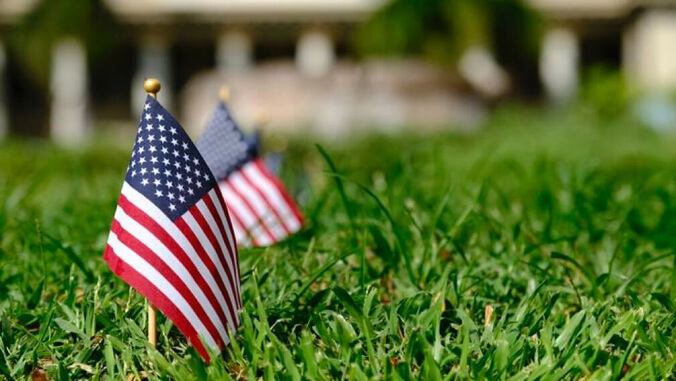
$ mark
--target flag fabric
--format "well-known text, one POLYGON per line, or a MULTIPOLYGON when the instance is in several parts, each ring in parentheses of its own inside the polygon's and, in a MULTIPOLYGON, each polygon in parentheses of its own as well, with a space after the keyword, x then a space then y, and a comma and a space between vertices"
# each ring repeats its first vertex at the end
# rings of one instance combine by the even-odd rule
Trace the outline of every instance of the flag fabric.
POLYGON ((153 97, 148 96, 140 122, 132 154, 113 221, 104 256, 112 271, 144 296, 173 322, 202 356, 209 362, 207 346, 216 351, 221 350, 229 341, 229 332, 235 332, 239 323, 237 311, 242 307, 240 292, 240 278, 237 249, 234 234, 224 199, 215 178, 197 149, 181 126, 153 97))
POLYGON ((219 102, 207 127, 197 143, 198 148, 217 179, 230 213, 237 241, 240 246, 267 246, 280 241, 301 229, 303 220, 301 212, 282 184, 264 164, 263 160, 258 157, 258 139, 247 138, 234 121, 225 103, 219 102))

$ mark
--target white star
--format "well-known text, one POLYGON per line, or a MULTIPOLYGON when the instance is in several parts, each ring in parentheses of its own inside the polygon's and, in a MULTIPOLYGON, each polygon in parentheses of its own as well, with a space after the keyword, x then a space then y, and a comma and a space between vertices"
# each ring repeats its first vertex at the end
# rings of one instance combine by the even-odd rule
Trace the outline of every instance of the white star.
POLYGON ((166 129, 164 125, 160 124, 158 128, 158 129, 160 132, 164 132, 166 129))
POLYGON ((175 149, 172 153, 174 157, 178 157, 180 155, 178 151, 176 150, 175 149))
POLYGON ((170 132, 172 135, 177 133, 176 128, 172 127, 170 128, 170 132))
POLYGON ((139 160, 140 165, 141 164, 144 164, 146 162, 146 158, 145 157, 141 157, 139 160))
POLYGON ((210 180, 209 179, 209 177, 207 173, 205 173, 203 177, 205 180, 206 181, 210 180))
POLYGON ((194 193, 192 189, 190 188, 189 187, 188 192, 190 195, 194 195, 194 193))
POLYGON ((152 125, 153 124, 147 124, 146 126, 146 130, 149 131, 153 130, 154 129, 152 125))
POLYGON ((152 172, 154 175, 158 175, 159 174, 159 170, 156 168, 154 168, 153 167, 152 172))
POLYGON ((145 104, 144 106, 144 110, 148 110, 150 107, 150 105, 149 104, 145 104))
POLYGON ((182 192, 183 190, 184 192, 184 188, 183 185, 179 183, 177 186, 177 189, 182 192))
POLYGON ((139 143, 139 144, 143 142, 143 137, 141 136, 139 136, 138 140, 137 138, 137 143, 139 143))
POLYGON ((145 150, 145 149, 142 145, 138 150, 139 154, 143 154, 145 150))
POLYGON ((168 193, 167 197, 171 200, 174 200, 175 197, 173 193, 168 193))
POLYGON ((178 145, 178 141, 176 139, 172 138, 171 143, 173 145, 178 145))
POLYGON ((172 176, 172 174, 170 170, 166 169, 164 173, 164 177, 165 176, 169 177, 172 176))
POLYGON ((141 172, 140 170, 141 175, 145 175, 147 173, 147 169, 145 168, 141 168, 141 172))
POLYGON ((186 172, 190 172, 190 168, 186 163, 185 167, 184 167, 186 172))
POLYGON ((148 137, 148 141, 151 142, 153 142, 155 139, 154 135, 149 135, 148 137))
POLYGON ((136 162, 134 161, 132 161, 131 167, 134 168, 136 164, 136 162))
POLYGON ((200 188, 202 187, 202 183, 198 180, 196 183, 197 187, 200 188))
POLYGON ((136 177, 135 176, 137 172, 134 170, 133 170, 131 174, 132 177, 136 177))
POLYGON ((163 195, 162 191, 158 189, 157 191, 156 189, 155 195, 158 197, 162 197, 163 195))
POLYGON ((156 164, 158 160, 157 157, 153 157, 155 156, 151 157, 150 161, 152 162, 150 163, 156 164))
POLYGON ((148 183, 148 179, 144 178, 141 182, 141 185, 146 186, 148 183))
POLYGON ((163 161, 163 165, 168 166, 170 163, 170 161, 166 158, 164 158, 163 161))
POLYGON ((183 175, 182 174, 177 172, 176 177, 177 179, 181 180, 183 179, 183 175))
POLYGON ((200 170, 196 167, 194 171, 194 172, 196 176, 196 177, 200 177, 201 175, 201 171, 198 171, 200 170))
POLYGON ((146 120, 150 120, 152 118, 150 114, 148 113, 146 113, 145 118, 146 120))
POLYGON ((174 204, 170 204, 169 207, 171 211, 175 211, 176 210, 176 206, 174 204))
POLYGON ((161 151, 162 151, 163 154, 167 154, 168 153, 168 149, 166 147, 162 147, 161 151))
POLYGON ((189 159, 189 155, 187 153, 183 155, 183 159, 186 161, 190 160, 189 159))
POLYGON ((182 148, 185 150, 189 149, 188 148, 188 147, 187 143, 183 142, 185 143, 182 143, 182 148))
POLYGON ((166 185, 169 189, 173 188, 173 182, 168 181, 167 180, 166 185))
POLYGON ((181 166, 179 162, 174 162, 174 166, 176 169, 180 169, 181 166))
POLYGON ((185 201, 185 197, 181 195, 180 197, 179 195, 179 201, 182 203, 186 202, 185 201))
POLYGON ((153 182, 154 185, 157 186, 161 186, 161 181, 159 179, 155 179, 153 182))
POLYGON ((159 114, 156 117, 157 120, 159 121, 163 121, 164 119, 163 115, 159 114))
POLYGON ((193 182, 192 178, 191 177, 187 177, 186 180, 188 184, 192 184, 193 182))
POLYGON ((155 146, 150 145, 152 146, 149 147, 149 151, 152 153, 156 152, 156 150, 155 146))
POLYGON ((161 135, 160 139, 159 139, 161 143, 166 143, 167 139, 165 136, 161 135))

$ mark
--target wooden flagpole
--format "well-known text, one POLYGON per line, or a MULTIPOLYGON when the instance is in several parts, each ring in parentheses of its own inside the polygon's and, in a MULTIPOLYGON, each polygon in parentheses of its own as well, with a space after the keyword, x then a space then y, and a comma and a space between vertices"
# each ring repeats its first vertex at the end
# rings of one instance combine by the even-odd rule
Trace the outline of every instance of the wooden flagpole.
POLYGON ((222 86, 220 89, 219 93, 219 97, 222 102, 225 103, 229 102, 230 98, 230 91, 228 87, 226 86, 222 86))
MULTIPOLYGON (((155 307, 148 300, 148 342, 155 348, 157 341, 157 336, 156 319, 157 311, 155 307)), ((147 93, 154 98, 157 99, 157 94, 161 89, 161 84, 158 79, 152 78, 147 78, 144 83, 144 88, 147 93)))

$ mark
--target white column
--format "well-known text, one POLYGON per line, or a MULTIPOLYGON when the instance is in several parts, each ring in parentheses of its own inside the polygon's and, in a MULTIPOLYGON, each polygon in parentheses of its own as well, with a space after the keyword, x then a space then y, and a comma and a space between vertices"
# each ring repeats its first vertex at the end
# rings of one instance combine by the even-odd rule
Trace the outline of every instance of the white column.
POLYGON ((572 30, 564 28, 556 28, 547 32, 544 36, 539 65, 540 77, 545 90, 550 100, 556 103, 561 103, 569 100, 576 95, 578 87, 579 55, 579 42, 577 36, 572 30))
POLYGON ((644 89, 659 92, 667 91, 676 88, 676 52, 674 48, 676 41, 676 10, 652 10, 641 14, 637 19, 634 25, 625 31, 623 50, 624 65, 632 82, 644 89))
POLYGON ((7 59, 6 52, 4 44, 0 41, 0 141, 4 139, 7 135, 9 131, 9 119, 7 107, 6 102, 6 67, 7 59))
POLYGON ((458 65, 459 74, 476 90, 485 96, 495 98, 505 94, 510 89, 510 78, 507 72, 499 65, 492 52, 484 46, 474 46, 465 50, 461 56, 458 65))
POLYGON ((52 47, 51 80, 51 109, 50 132, 52 139, 60 144, 73 146, 83 141, 86 137, 88 121, 87 114, 87 61, 85 49, 79 40, 72 38, 67 38, 59 41, 52 47))
POLYGON ((244 32, 232 30, 223 32, 217 39, 216 54, 216 63, 218 68, 222 70, 245 70, 251 67, 253 60, 253 44, 250 35, 244 32))
POLYGON ((296 62, 297 66, 302 73, 311 77, 320 77, 328 73, 332 66, 335 60, 335 50, 333 41, 328 33, 319 30, 305 31, 300 37, 297 43, 296 52, 296 62))
POLYGON ((171 109, 173 101, 173 94, 171 80, 172 76, 169 44, 167 40, 161 36, 155 35, 151 35, 141 39, 139 47, 137 62, 137 69, 132 81, 131 88, 131 108, 134 112, 134 117, 140 115, 147 95, 143 88, 143 83, 146 78, 156 78, 161 81, 162 89, 158 96, 159 101, 167 108, 171 109))

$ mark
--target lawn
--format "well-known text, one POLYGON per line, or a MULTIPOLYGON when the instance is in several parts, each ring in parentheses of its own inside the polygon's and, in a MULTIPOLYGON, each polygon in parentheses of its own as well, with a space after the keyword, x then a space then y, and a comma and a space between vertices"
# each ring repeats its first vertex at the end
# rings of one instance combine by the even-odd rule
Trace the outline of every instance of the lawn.
POLYGON ((281 176, 300 200, 309 223, 302 233, 271 248, 240 251, 244 310, 236 341, 208 366, 170 323, 160 316, 157 350, 146 345, 146 305, 144 299, 111 273, 101 258, 129 154, 129 147, 112 148, 102 142, 76 152, 60 150, 45 143, 13 142, 0 146, 0 378, 21 379, 132 379, 466 379, 557 380, 663 379, 674 376, 676 337, 676 137, 658 136, 627 121, 601 120, 583 111, 567 113, 502 110, 476 135, 397 136, 362 136, 347 144, 291 140, 281 176))

